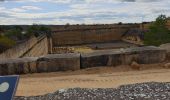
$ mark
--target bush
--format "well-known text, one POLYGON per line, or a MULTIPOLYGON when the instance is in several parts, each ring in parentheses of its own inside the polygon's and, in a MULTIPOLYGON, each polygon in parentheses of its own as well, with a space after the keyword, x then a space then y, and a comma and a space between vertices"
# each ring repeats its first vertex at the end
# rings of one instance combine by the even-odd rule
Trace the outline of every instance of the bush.
POLYGON ((22 40, 23 36, 22 31, 24 30, 19 26, 14 26, 16 27, 12 27, 11 29, 6 30, 5 35, 5 36, 10 38, 14 38, 18 40, 22 40))
POLYGON ((33 35, 37 37, 43 34, 48 34, 46 35, 50 34, 51 31, 50 27, 44 25, 40 25, 34 24, 30 26, 29 26, 26 32, 26 35, 29 37, 33 35))
POLYGON ((164 34, 164 32, 160 33, 156 33, 148 32, 149 33, 145 33, 144 36, 144 44, 149 45, 159 46, 160 45, 166 43, 170 43, 170 33, 169 32, 165 32, 164 34))
POLYGON ((12 47, 16 44, 16 42, 12 40, 7 37, 3 36, 0 36, 0 53, 12 47))
POLYGON ((152 23, 149 29, 149 31, 144 34, 144 44, 147 45, 151 45, 158 46, 162 44, 170 42, 170 32, 166 27, 167 19, 165 15, 160 15, 156 20, 156 21, 152 23))

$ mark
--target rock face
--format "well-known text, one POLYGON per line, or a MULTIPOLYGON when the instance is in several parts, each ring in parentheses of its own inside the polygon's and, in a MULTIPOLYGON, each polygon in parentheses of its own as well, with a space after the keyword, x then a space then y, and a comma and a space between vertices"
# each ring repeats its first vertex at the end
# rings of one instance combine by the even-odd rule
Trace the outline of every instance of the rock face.
POLYGON ((170 60, 170 43, 168 43, 160 45, 160 49, 161 48, 166 50, 166 56, 167 60, 170 60))
POLYGON ((80 70, 80 54, 76 53, 71 53, 69 54, 59 54, 49 55, 42 57, 37 60, 37 68, 38 72, 53 72, 60 71, 75 70, 80 70))
POLYGON ((83 53, 81 54, 77 53, 59 54, 55 54, 43 56, 38 58, 34 57, 25 58, 9 59, 4 60, 0 59, 0 75, 1 75, 22 74, 42 72, 53 72, 60 71, 77 70, 85 68, 93 67, 108 66, 127 65, 131 64, 134 61, 139 64, 144 64, 157 63, 165 61, 166 57, 166 51, 163 49, 156 47, 151 46, 148 46, 144 47, 137 47, 124 49, 118 50, 107 50, 95 51, 91 53, 83 53))
POLYGON ((1 60, 0 63, 0 75, 5 75, 22 74, 35 73, 40 72, 38 73, 45 72, 51 72, 62 71, 75 70, 79 70, 80 68, 80 54, 76 54, 75 53, 71 54, 63 54, 49 55, 42 57, 39 58, 35 57, 23 58, 11 59, 1 60))
POLYGON ((15 97, 15 99, 13 100, 170 100, 170 83, 158 83, 152 82, 150 83, 144 83, 128 85, 124 85, 119 87, 120 88, 100 89, 84 89, 80 88, 66 89, 62 89, 54 93, 47 94, 42 96, 30 97, 15 97))
POLYGON ((100 54, 94 53, 92 54, 81 54, 81 68, 86 68, 100 66, 106 66, 107 65, 108 57, 108 56, 104 54, 100 54))
POLYGON ((23 58, 11 59, 1 60, 0 63, 0 75, 6 75, 21 74, 27 74, 31 72, 35 72, 37 71, 32 71, 36 69, 36 66, 34 66, 30 63, 36 63, 36 60, 39 58, 35 57, 30 57, 28 58, 23 58))
POLYGON ((129 48, 121 50, 114 51, 112 50, 103 50, 90 53, 82 54, 81 55, 81 68, 95 67, 100 66, 110 66, 125 65, 130 64, 134 61, 135 61, 140 64, 146 64, 157 63, 165 61, 166 57, 166 50, 156 47, 151 46, 148 46, 144 47, 139 47, 129 48))

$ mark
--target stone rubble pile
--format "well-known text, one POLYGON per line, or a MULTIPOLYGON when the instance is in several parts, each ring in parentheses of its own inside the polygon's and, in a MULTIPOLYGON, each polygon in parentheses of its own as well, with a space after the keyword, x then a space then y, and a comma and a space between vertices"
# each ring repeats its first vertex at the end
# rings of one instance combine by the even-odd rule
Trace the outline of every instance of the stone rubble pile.
POLYGON ((62 89, 54 93, 47 94, 42 96, 30 97, 15 97, 15 99, 13 100, 170 100, 170 83, 161 83, 151 82, 149 83, 144 83, 129 85, 125 85, 119 87, 119 88, 97 89, 84 89, 80 88, 66 89, 62 89))

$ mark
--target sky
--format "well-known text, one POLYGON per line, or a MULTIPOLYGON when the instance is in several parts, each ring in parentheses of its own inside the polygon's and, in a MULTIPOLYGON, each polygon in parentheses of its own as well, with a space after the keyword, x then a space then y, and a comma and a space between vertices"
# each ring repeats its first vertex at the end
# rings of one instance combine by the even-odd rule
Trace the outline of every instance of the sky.
POLYGON ((29 25, 34 23, 39 24, 47 24, 60 25, 64 25, 68 23, 73 24, 109 24, 121 22, 126 23, 139 23, 143 21, 153 21, 158 15, 163 14, 170 16, 170 0, 0 0, 0 24, 3 25, 14 25, 12 24, 18 25, 29 24, 29 25))

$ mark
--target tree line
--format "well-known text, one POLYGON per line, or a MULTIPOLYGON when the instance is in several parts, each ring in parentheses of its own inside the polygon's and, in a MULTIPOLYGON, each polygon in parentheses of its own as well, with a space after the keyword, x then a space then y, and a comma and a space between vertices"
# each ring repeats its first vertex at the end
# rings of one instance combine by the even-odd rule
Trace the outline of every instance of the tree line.
POLYGON ((19 43, 28 39, 33 36, 36 36, 37 37, 43 34, 50 34, 51 29, 50 28, 49 26, 34 24, 32 25, 27 26, 17 25, 7 25, 9 26, 1 25, 0 28, 0 53, 14 46, 19 43))

